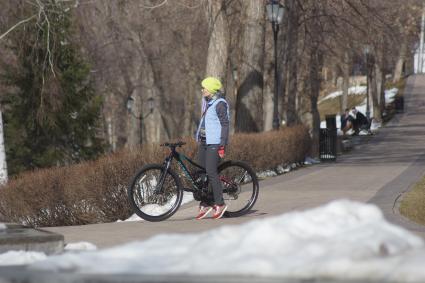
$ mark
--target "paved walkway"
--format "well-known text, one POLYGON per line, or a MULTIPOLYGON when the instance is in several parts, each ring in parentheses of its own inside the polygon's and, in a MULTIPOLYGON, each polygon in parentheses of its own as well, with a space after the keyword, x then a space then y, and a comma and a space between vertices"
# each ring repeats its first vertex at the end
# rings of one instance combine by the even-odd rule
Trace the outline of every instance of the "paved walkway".
POLYGON ((45 229, 63 234, 66 242, 89 241, 102 248, 137 240, 143 240, 154 235, 162 233, 191 233, 203 231, 223 225, 238 224, 251 220, 297 210, 303 210, 325 204, 330 201, 342 198, 377 204, 383 211, 387 219, 425 237, 425 228, 410 222, 398 214, 396 199, 418 181, 425 171, 425 76, 413 76, 408 79, 405 102, 405 113, 397 115, 390 124, 380 130, 379 135, 368 137, 350 153, 339 157, 337 162, 312 166, 301 169, 294 172, 265 180, 260 183, 260 197, 252 213, 242 217, 217 220, 209 219, 199 221, 192 219, 196 213, 196 204, 186 205, 167 221, 157 223, 143 222, 127 222, 65 227, 54 227, 45 229))

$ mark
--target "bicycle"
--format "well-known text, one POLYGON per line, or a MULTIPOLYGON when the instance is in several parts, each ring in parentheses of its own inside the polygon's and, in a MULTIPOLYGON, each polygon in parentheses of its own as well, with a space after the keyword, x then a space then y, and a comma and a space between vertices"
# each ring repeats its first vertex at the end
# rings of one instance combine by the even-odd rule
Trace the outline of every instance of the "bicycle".
MULTIPOLYGON (((205 201, 209 202, 213 200, 212 190, 208 184, 208 178, 204 168, 183 154, 178 152, 176 148, 181 147, 187 143, 178 141, 177 143, 165 143, 160 146, 170 147, 170 153, 165 159, 163 164, 149 164, 143 167, 133 178, 128 189, 128 197, 132 208, 137 215, 143 219, 154 222, 158 221, 162 221, 172 216, 178 209, 181 205, 184 191, 193 193, 194 199, 198 201, 205 201), (184 188, 179 175, 170 168, 174 159, 177 160, 179 166, 183 172, 183 176, 189 181, 191 188, 184 188), (188 162, 196 168, 196 172, 189 172, 184 162, 188 162)), ((254 205, 258 197, 259 191, 259 186, 257 176, 251 167, 247 164, 241 161, 235 161, 229 160, 222 163, 218 166, 219 177, 223 187, 223 195, 224 199, 228 205, 228 208, 224 215, 226 217, 236 217, 246 214, 254 205)))

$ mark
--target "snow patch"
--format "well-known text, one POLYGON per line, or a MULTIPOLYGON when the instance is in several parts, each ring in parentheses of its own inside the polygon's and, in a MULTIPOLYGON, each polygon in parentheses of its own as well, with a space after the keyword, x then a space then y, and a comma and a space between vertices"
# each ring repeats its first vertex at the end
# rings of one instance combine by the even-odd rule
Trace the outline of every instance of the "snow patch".
POLYGON ((314 158, 310 157, 306 157, 304 163, 306 165, 320 164, 321 163, 319 159, 314 158))
POLYGON ((276 167, 276 171, 278 175, 280 175, 284 173, 285 173, 283 165, 280 165, 276 167))
POLYGON ((425 280, 425 271, 422 266, 425 259, 425 247, 422 239, 403 229, 387 222, 378 208, 373 205, 344 200, 338 200, 324 206, 302 212, 294 212, 274 217, 255 220, 239 226, 226 226, 213 230, 196 234, 179 234, 159 235, 143 242, 136 242, 95 252, 69 253, 52 257, 34 264, 29 268, 56 271, 72 270, 77 273, 118 274, 122 273, 151 274, 232 274, 288 277, 305 279, 312 278, 324 278, 366 280, 397 280, 404 282, 425 280), (215 249, 210 249, 213 242, 215 249))
MULTIPOLYGON (((162 207, 155 205, 151 205, 150 207, 144 208, 144 211, 149 214, 158 215, 162 214, 169 210, 169 205, 162 207)), ((181 205, 188 203, 194 200, 193 195, 192 193, 188 192, 184 192, 182 201, 181 205)), ((140 221, 145 221, 136 214, 134 214, 125 220, 119 220, 116 222, 129 222, 140 221)), ((170 202, 175 202, 174 196, 170 202)))
POLYGON ((374 131, 380 128, 381 126, 382 128, 382 123, 378 122, 377 123, 375 119, 373 119, 371 125, 370 129, 372 130, 370 131, 374 131))
POLYGON ((271 170, 267 170, 265 171, 264 171, 257 173, 257 177, 260 179, 264 179, 268 177, 273 177, 278 175, 275 171, 271 170))
POLYGON ((393 102, 399 90, 397 88, 393 88, 389 90, 385 90, 385 100, 387 104, 393 102))
POLYGON ((87 242, 77 242, 75 243, 70 243, 65 246, 65 251, 90 251, 97 250, 97 246, 91 243, 87 242))
POLYGON ((4 223, 0 223, 0 230, 5 229, 7 229, 7 227, 4 223))
MULTIPOLYGON (((353 86, 348 89, 348 95, 358 95, 365 94, 366 92, 367 87, 365 86, 353 86)), ((325 100, 332 99, 343 95, 343 92, 341 91, 338 91, 331 93, 325 97, 319 100, 319 103, 325 100)))

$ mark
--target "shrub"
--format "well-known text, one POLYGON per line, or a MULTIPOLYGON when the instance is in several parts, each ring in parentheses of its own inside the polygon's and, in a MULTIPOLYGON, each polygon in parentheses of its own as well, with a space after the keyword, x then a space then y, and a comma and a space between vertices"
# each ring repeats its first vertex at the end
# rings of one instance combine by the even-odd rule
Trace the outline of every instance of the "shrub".
MULTIPOLYGON (((168 149, 161 147, 157 144, 149 144, 131 150, 127 149, 92 161, 71 166, 37 170, 24 173, 16 177, 5 186, 0 189, 0 213, 7 221, 22 223, 31 226, 51 226, 78 225, 95 223, 110 222, 129 217, 132 213, 127 200, 126 189, 133 176, 143 165, 151 163, 160 163, 168 153, 168 149)), ((257 171, 275 168, 279 165, 302 161, 310 147, 310 140, 307 128, 302 125, 273 132, 249 134, 236 134, 232 136, 227 151, 227 159, 242 160, 247 162, 257 171)), ((197 150, 196 144, 193 140, 185 138, 186 144, 181 151, 191 158, 195 157, 197 150)))

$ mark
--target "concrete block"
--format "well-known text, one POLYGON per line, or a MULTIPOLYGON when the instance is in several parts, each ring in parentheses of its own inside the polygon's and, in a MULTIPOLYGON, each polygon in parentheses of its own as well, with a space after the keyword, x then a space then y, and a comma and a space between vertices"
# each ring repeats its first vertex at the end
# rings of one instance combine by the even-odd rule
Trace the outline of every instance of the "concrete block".
POLYGON ((6 223, 7 229, 0 229, 0 253, 4 253, 8 251, 15 250, 32 251, 43 252, 46 254, 54 254, 62 252, 64 247, 64 236, 59 234, 43 230, 26 227, 18 224, 6 223))

